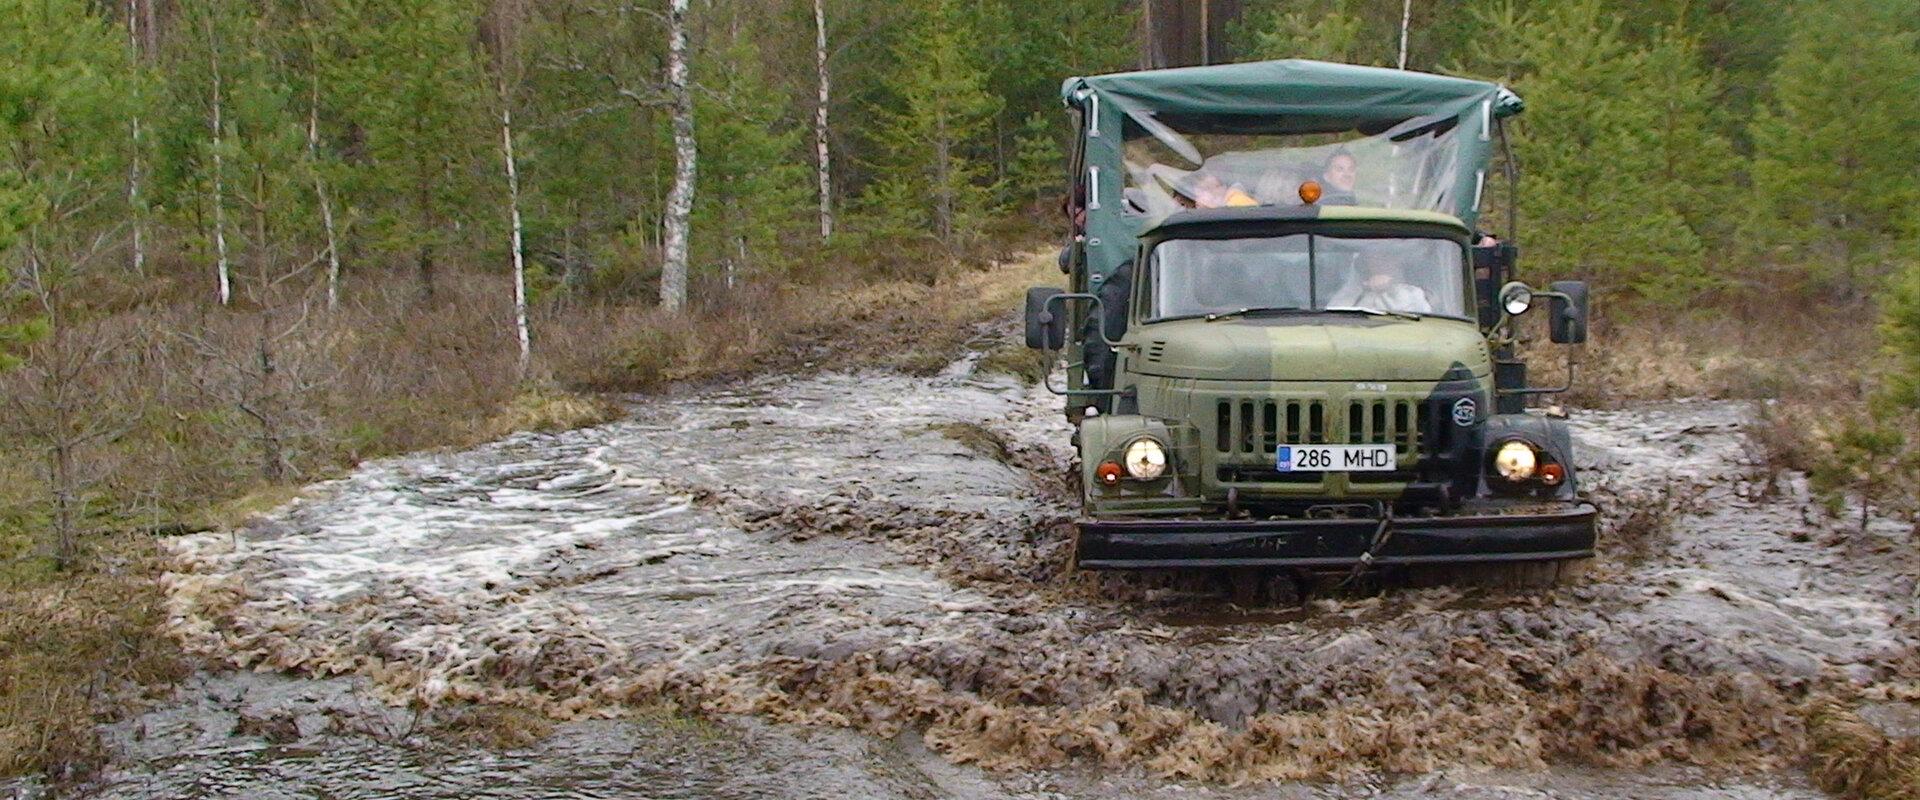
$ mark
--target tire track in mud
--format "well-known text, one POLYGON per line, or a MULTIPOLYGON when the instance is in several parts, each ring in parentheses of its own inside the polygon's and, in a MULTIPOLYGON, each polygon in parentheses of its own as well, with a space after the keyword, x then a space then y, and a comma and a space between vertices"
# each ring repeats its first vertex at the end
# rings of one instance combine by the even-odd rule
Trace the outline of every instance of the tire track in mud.
MULTIPOLYGON (((1746 467, 1740 405, 1687 402, 1584 415, 1577 422, 1587 486, 1617 520, 1652 507, 1629 557, 1605 556, 1589 583, 1531 596, 1436 588, 1313 601, 1302 609, 1239 611, 1193 580, 1065 573, 1070 506, 1051 470, 1065 470, 1067 429, 1044 391, 956 371, 931 379, 870 372, 767 381, 640 406, 622 423, 554 436, 520 436, 464 453, 422 455, 372 464, 238 534, 189 537, 178 542, 179 570, 168 577, 177 632, 194 650, 236 666, 368 677, 398 702, 509 702, 563 717, 596 716, 663 699, 716 711, 857 728, 884 736, 914 729, 948 758, 1004 769, 1092 761, 1180 777, 1235 780, 1430 771, 1456 765, 1537 768, 1550 764, 1781 764, 1804 752, 1801 706, 1821 692, 1868 696, 1916 679, 1912 549, 1824 544, 1804 535, 1805 486, 1790 476, 1768 497, 1746 467)), ((1887 522, 1874 535, 1889 542, 1902 533, 1887 522)))

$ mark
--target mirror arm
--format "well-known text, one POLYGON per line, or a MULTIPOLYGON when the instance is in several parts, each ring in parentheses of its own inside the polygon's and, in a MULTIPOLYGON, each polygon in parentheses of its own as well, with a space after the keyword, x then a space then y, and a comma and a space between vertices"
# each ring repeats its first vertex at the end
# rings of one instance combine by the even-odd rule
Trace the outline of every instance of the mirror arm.
POLYGON ((1131 349, 1135 346, 1108 338, 1104 323, 1103 306, 1098 295, 1090 293, 1062 293, 1049 298, 1047 307, 1049 315, 1053 313, 1052 307, 1055 302, 1059 302, 1064 306, 1066 300, 1086 300, 1092 304, 1096 326, 1102 342, 1112 349, 1131 349))
POLYGON ((1529 395, 1547 395, 1565 393, 1573 387, 1575 380, 1575 371, 1578 363, 1573 359, 1573 354, 1570 349, 1567 354, 1566 367, 1567 374, 1565 383, 1557 387, 1531 387, 1497 390, 1496 394, 1502 396, 1529 395))
MULTIPOLYGON (((1571 302, 1571 298, 1566 293, 1540 290, 1542 291, 1531 291, 1533 298, 1557 298, 1571 302)), ((1496 329, 1507 326, 1515 317, 1507 312, 1503 302, 1499 308, 1500 316, 1494 327, 1496 329)))
MULTIPOLYGON (((1130 396, 1135 390, 1131 387, 1124 389, 1103 390, 1085 389, 1056 389, 1051 382, 1051 369, 1043 380, 1043 386, 1051 393, 1058 396, 1079 397, 1118 396, 1130 396)), ((1069 370, 1077 366, 1084 366, 1084 362, 1066 365, 1069 370)))

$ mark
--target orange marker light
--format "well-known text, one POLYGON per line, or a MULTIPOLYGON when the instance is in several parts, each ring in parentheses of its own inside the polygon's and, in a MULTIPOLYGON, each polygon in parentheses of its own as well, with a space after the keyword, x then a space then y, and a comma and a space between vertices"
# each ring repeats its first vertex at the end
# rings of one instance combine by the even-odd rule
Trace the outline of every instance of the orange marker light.
POLYGON ((1555 486, 1561 483, 1565 477, 1565 469, 1562 465, 1555 463, 1541 465, 1539 476, 1541 482, 1548 486, 1555 486))
POLYGON ((1310 180, 1306 180, 1299 186, 1298 193, 1304 204, 1315 204, 1322 196, 1322 187, 1316 181, 1310 180))
POLYGON ((1115 462, 1109 461, 1099 465, 1096 470, 1096 475, 1103 484, 1109 486, 1117 485, 1122 475, 1121 465, 1115 462))

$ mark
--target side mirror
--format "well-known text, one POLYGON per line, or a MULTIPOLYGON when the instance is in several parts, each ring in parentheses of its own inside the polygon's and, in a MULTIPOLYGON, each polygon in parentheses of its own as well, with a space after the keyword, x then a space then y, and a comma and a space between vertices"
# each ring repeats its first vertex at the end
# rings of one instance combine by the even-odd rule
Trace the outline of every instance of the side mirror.
POLYGON ((1054 299, 1065 291, 1056 287, 1034 287, 1027 290, 1025 310, 1025 341, 1027 347, 1042 350, 1059 350, 1064 347, 1067 322, 1064 316, 1064 304, 1053 304, 1054 299))
POLYGON ((1519 281, 1510 281, 1500 289, 1498 300, 1501 310, 1509 317, 1517 317, 1527 312, 1532 306, 1534 298, 1532 289, 1523 282, 1519 281))
POLYGON ((1565 344, 1580 344, 1588 340, 1589 304, 1587 283, 1580 281, 1559 281, 1550 284, 1549 330, 1551 342, 1565 344))

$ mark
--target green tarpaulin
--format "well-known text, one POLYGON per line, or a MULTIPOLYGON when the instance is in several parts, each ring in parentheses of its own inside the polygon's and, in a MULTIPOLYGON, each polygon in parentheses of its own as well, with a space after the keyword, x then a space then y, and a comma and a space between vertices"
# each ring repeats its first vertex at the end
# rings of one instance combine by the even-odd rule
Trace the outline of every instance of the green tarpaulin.
MULTIPOLYGON (((1146 185, 1152 176, 1199 175, 1201 169, 1230 174, 1248 163, 1272 164, 1266 171, 1292 181, 1286 159, 1322 158, 1329 148, 1355 146, 1380 184, 1397 184, 1359 195, 1351 204, 1430 210, 1451 214, 1471 226, 1478 216, 1500 119, 1520 112, 1522 100, 1498 84, 1424 73, 1301 60, 1286 60, 1111 74, 1068 79, 1062 96, 1081 121, 1081 167, 1074 184, 1086 211, 1086 282, 1091 289, 1134 253, 1138 231, 1154 221, 1155 209, 1143 207, 1139 188, 1128 196, 1130 180, 1146 185), (1222 152, 1221 140, 1256 141, 1263 150, 1222 152), (1300 145, 1270 143, 1283 137, 1298 137, 1300 145)), ((1286 202, 1265 195, 1260 203, 1286 202)))

